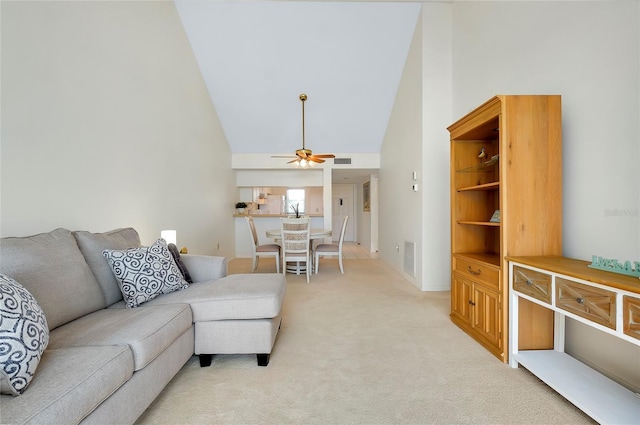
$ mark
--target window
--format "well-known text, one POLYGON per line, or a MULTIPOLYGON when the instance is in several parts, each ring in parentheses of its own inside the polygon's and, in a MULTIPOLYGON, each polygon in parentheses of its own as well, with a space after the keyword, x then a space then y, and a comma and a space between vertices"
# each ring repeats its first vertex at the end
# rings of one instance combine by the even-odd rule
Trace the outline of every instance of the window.
POLYGON ((299 214, 304 214, 305 210, 305 189, 287 189, 287 208, 286 212, 289 214, 294 213, 294 209, 298 204, 298 210, 299 214))

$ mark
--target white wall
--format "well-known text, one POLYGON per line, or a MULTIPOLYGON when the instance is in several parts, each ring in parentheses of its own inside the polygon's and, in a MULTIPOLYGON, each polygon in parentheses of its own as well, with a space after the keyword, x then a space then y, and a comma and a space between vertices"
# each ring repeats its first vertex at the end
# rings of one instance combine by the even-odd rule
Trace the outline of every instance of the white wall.
POLYGON ((412 42, 381 153, 380 192, 380 248, 381 258, 402 274, 419 289, 426 291, 450 290, 450 260, 449 137, 446 127, 452 123, 452 47, 451 43, 452 5, 445 3, 423 3, 422 10, 412 42), (416 246, 416 273, 415 278, 404 271, 404 241, 414 242, 416 246), (412 188, 415 183, 419 190, 415 193, 412 188), (417 173, 417 180, 413 181, 413 171, 417 173))
POLYGON ((1 218, 1 236, 17 236, 49 231, 57 227, 101 231, 126 226, 136 227, 144 244, 152 243, 164 228, 177 229, 179 246, 187 246, 192 253, 233 255, 235 243, 232 218, 235 189, 229 149, 173 3, 169 2, 2 2, 1 30, 2 41, 1 218))
POLYGON ((323 186, 323 169, 290 169, 272 170, 265 169, 261 170, 249 169, 240 169, 235 171, 236 175, 236 183, 238 187, 282 186, 287 187, 323 186))
POLYGON ((380 207, 379 184, 379 176, 377 175, 371 175, 370 180, 370 201, 371 209, 369 219, 369 226, 370 232, 368 245, 370 252, 379 252, 379 213, 380 207))
POLYGON ((422 174, 417 177, 421 185, 422 203, 422 243, 424 248, 421 259, 423 271, 421 290, 449 290, 451 273, 450 216, 450 138, 447 128, 454 120, 452 116, 452 44, 451 36, 452 18, 452 8, 450 4, 435 3, 423 5, 422 64, 422 115, 423 127, 422 142, 424 147, 422 153, 422 174))
POLYGON ((422 66, 421 62, 422 30, 421 18, 419 17, 409 51, 381 150, 381 161, 379 179, 379 194, 380 198, 379 213, 379 247, 380 257, 418 288, 422 287, 422 275, 423 271, 421 262, 417 260, 415 277, 404 271, 404 245, 406 241, 415 243, 417 253, 416 258, 421 258, 423 250, 421 236, 423 232, 421 218, 423 208, 421 192, 412 192, 412 171, 417 172, 419 176, 423 176, 422 151, 422 66))
MULTIPOLYGON (((495 94, 561 94, 563 103, 563 237, 565 256, 587 260, 594 254, 625 260, 637 260, 640 256, 640 165, 640 141, 638 121, 640 114, 640 15, 638 2, 596 2, 457 2, 453 4, 453 108, 455 117, 460 117, 495 94)), ((595 365, 629 386, 640 388, 640 348, 604 339, 601 335, 571 321, 568 326, 567 351, 595 365)))

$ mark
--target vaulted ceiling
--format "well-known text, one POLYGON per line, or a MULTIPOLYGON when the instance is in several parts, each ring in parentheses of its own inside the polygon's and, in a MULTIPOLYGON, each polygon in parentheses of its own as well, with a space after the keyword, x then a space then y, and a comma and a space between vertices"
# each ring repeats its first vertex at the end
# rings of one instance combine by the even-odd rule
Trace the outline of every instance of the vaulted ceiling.
POLYGON ((299 95, 304 92, 308 97, 305 106, 305 125, 306 147, 317 153, 376 153, 380 150, 420 8, 420 3, 390 2, 300 2, 279 1, 233 2, 174 0, 215 108, 233 153, 291 153, 302 146, 302 115, 299 95))

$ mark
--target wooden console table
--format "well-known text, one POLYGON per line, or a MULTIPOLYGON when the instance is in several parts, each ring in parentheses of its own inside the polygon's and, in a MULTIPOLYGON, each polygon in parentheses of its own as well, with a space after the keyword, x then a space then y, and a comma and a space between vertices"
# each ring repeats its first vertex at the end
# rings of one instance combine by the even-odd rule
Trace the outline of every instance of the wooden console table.
POLYGON ((589 262, 555 256, 541 257, 506 257, 509 262, 510 324, 509 347, 511 367, 523 366, 583 411, 601 424, 626 424, 637 423, 640 419, 640 395, 617 383, 564 352, 565 338, 565 316, 640 347, 640 280, 634 277, 588 268, 589 262), (519 308, 527 307, 519 304, 527 301, 541 307, 552 315, 552 327, 545 327, 542 319, 542 334, 552 331, 552 335, 541 336, 540 341, 552 341, 553 348, 531 346, 519 333, 538 333, 536 317, 520 317, 519 308))

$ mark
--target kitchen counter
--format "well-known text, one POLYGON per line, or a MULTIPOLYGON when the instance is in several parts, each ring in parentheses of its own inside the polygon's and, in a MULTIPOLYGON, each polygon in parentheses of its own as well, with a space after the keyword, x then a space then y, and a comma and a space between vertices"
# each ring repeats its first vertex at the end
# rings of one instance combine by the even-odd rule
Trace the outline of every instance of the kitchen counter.
MULTIPOLYGON (((264 218, 283 217, 287 217, 292 214, 239 214, 235 213, 237 214, 233 214, 233 217, 244 217, 248 215, 253 217, 256 218, 264 218)), ((325 215, 322 213, 312 213, 310 214, 305 214, 306 216, 313 217, 322 217, 325 215)))

